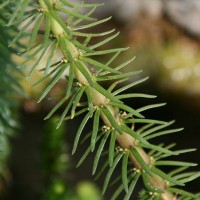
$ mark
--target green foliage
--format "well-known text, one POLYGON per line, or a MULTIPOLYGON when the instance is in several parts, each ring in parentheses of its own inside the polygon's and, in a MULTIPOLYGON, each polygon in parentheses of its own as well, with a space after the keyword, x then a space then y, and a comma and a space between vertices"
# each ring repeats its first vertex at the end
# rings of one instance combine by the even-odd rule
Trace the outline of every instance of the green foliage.
POLYGON ((44 128, 44 132, 42 140, 42 146, 41 150, 42 158, 42 163, 43 169, 45 173, 45 179, 47 183, 44 190, 42 199, 45 200, 76 200, 101 199, 101 196, 96 186, 89 182, 80 182, 75 188, 70 186, 70 180, 68 179, 71 168, 72 167, 68 153, 68 148, 67 143, 65 140, 65 134, 66 130, 64 125, 62 124, 60 128, 56 129, 57 124, 58 116, 51 118, 46 124, 44 128))
POLYGON ((19 82, 20 71, 18 70, 16 65, 11 58, 14 53, 16 53, 16 48, 8 48, 8 42, 12 39, 12 35, 16 33, 16 27, 12 27, 6 28, 5 26, 8 22, 9 12, 15 8, 15 4, 8 6, 9 1, 0 1, 0 33, 1 31, 0 38, 0 81, 1 85, 0 88, 0 198, 5 198, 3 197, 5 190, 7 181, 10 181, 8 176, 9 170, 7 164, 9 157, 10 152, 10 148, 9 139, 14 137, 16 130, 18 127, 17 117, 18 109, 18 104, 17 97, 24 94, 20 85, 19 82))
POLYGON ((146 118, 143 112, 147 110, 157 108, 165 104, 156 104, 150 105, 140 108, 132 108, 124 103, 123 100, 128 98, 155 98, 150 94, 126 93, 128 89, 135 87, 148 79, 148 77, 138 79, 137 76, 142 71, 137 71, 124 74, 122 70, 135 59, 132 58, 116 67, 113 61, 124 51, 129 48, 119 48, 104 50, 99 50, 100 47, 116 38, 118 34, 113 30, 97 33, 80 32, 83 30, 100 25, 109 20, 109 18, 98 21, 94 18, 91 15, 100 4, 80 4, 72 3, 66 0, 57 1, 49 0, 40 0, 28 11, 26 10, 27 6, 30 1, 22 1, 18 4, 23 8, 18 14, 15 10, 9 24, 10 25, 23 22, 22 28, 10 43, 11 48, 21 36, 29 36, 29 46, 21 50, 28 58, 22 67, 30 69, 29 76, 31 76, 42 61, 44 66, 42 70, 43 77, 33 85, 38 85, 48 78, 49 82, 40 97, 39 102, 48 96, 49 93, 62 77, 66 75, 67 69, 69 70, 66 87, 62 94, 56 94, 55 98, 58 102, 52 109, 45 119, 50 117, 60 108, 64 109, 57 123, 58 129, 64 121, 82 115, 83 119, 78 128, 75 138, 72 153, 74 154, 82 141, 89 140, 90 144, 77 164, 78 166, 84 161, 91 151, 96 151, 93 166, 93 174, 98 173, 98 177, 107 170, 103 187, 103 194, 105 193, 111 181, 116 167, 121 164, 122 171, 121 178, 114 182, 119 185, 111 199, 117 199, 121 192, 125 192, 124 200, 130 199, 138 180, 142 178, 144 185, 145 191, 140 194, 139 199, 151 199, 172 200, 176 198, 181 199, 189 199, 187 198, 199 199, 199 196, 189 193, 177 188, 194 179, 200 176, 199 172, 182 172, 188 167, 194 166, 197 164, 185 162, 180 162, 173 160, 161 160, 169 156, 173 156, 192 151, 191 149, 187 150, 172 150, 173 145, 152 145, 149 140, 168 134, 180 132, 182 129, 165 129, 173 123, 159 120, 146 118), (176 167, 185 167, 184 170, 172 171, 167 174, 157 167, 161 165, 168 165, 176 167), (84 133, 83 130, 89 123, 93 124, 91 132, 82 139, 84 133), (108 155, 108 161, 102 166, 98 166, 100 158, 105 154, 108 155), (107 55, 111 58, 106 62, 97 61, 96 56, 100 57, 107 55), (107 90, 103 87, 103 82, 114 81, 107 90), (94 40, 91 46, 89 41, 96 38, 100 39, 96 44, 94 40), (27 34, 27 29, 33 24, 32 32, 27 34), (86 14, 84 15, 79 12, 82 9, 86 9, 86 14), (36 58, 35 64, 31 65, 32 58, 36 58), (106 143, 109 143, 108 151, 106 151, 106 143), (62 56, 57 56, 57 52, 61 52, 62 56), (125 83, 124 87, 118 84, 123 82, 125 83), (116 89, 116 85, 120 86, 116 89))
POLYGON ((60 127, 60 129, 55 130, 58 118, 59 117, 54 117, 49 120, 44 129, 44 132, 42 140, 42 162, 45 173, 48 180, 50 180, 52 176, 64 176, 65 173, 69 167, 69 158, 67 154, 67 145, 65 141, 65 129, 64 125, 60 127))

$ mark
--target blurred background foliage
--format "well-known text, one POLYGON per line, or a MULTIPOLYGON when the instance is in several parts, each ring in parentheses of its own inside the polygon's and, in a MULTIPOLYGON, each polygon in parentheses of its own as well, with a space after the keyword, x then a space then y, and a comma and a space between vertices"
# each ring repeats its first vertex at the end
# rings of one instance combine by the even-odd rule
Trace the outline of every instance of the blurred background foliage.
MULTIPOLYGON (((179 135, 175 135, 170 138, 164 138, 168 143, 177 142, 180 148, 199 148, 200 134, 200 33, 200 4, 199 0, 167 0, 156 0, 152 1, 144 0, 110 0, 106 2, 102 0, 95 0, 98 2, 104 2, 105 6, 101 7, 96 14, 99 19, 113 14, 112 20, 108 22, 103 29, 108 29, 111 27, 118 29, 121 33, 115 42, 110 44, 112 47, 125 47, 129 45, 130 49, 119 57, 120 63, 130 57, 136 55, 135 62, 126 69, 131 70, 143 69, 142 76, 149 75, 150 79, 144 84, 138 86, 136 90, 152 94, 158 95, 157 102, 166 102, 169 104, 164 108, 146 113, 151 117, 167 120, 177 119, 176 127, 180 127, 184 126, 185 130, 179 135)), ((24 199, 61 200, 65 199, 70 200, 94 200, 102 199, 99 190, 102 181, 97 181, 98 187, 91 183, 92 177, 90 173, 92 158, 79 169, 75 169, 75 166, 80 157, 78 153, 72 158, 70 154, 74 133, 79 124, 79 119, 76 119, 55 131, 55 125, 56 117, 48 122, 44 122, 43 119, 55 102, 46 100, 39 104, 36 103, 38 96, 42 91, 44 86, 32 88, 31 86, 40 75, 40 72, 35 73, 31 79, 24 79, 21 75, 20 82, 25 92, 29 96, 25 98, 14 89, 12 84, 10 89, 6 86, 11 85, 10 79, 6 78, 3 74, 16 75, 15 72, 10 73, 13 63, 11 59, 18 64, 22 62, 21 58, 16 55, 14 50, 8 50, 7 45, 9 38, 3 38, 8 35, 8 29, 0 25, 0 31, 1 49, 5 50, 0 52, 0 72, 1 90, 0 103, 0 135, 12 135, 10 130, 2 131, 5 126, 5 121, 9 123, 5 127, 13 129, 13 124, 20 124, 21 128, 17 130, 18 136, 14 139, 10 139, 12 148, 9 163, 9 168, 2 165, 8 157, 10 150, 9 146, 5 148, 3 145, 7 145, 8 136, 6 140, 0 144, 7 152, 0 151, 0 159, 1 163, 0 170, 1 179, 0 186, 0 191, 4 190, 7 194, 7 198, 3 197, 1 198, 11 200, 24 199), (19 122, 15 123, 16 107, 16 103, 20 103, 19 122)), ((200 163, 199 150, 187 156, 179 158, 192 162, 200 163)), ((199 191, 200 180, 188 185, 188 189, 195 192, 199 191)), ((61 92, 65 83, 61 81, 48 96, 61 92)), ((127 104, 138 107, 145 104, 144 100, 136 100, 127 104)), ((96 32, 101 31, 102 26, 94 30, 90 30, 96 32)))

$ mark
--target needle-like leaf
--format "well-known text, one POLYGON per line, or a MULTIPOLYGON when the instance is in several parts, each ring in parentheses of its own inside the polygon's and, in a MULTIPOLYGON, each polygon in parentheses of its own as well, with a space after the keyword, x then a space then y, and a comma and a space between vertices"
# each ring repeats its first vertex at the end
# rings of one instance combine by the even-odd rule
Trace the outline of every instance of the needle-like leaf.
POLYGON ((110 108, 105 107, 100 109, 102 110, 102 111, 106 117, 109 121, 112 126, 115 130, 116 131, 121 134, 123 133, 123 131, 119 125, 116 121, 116 120, 112 115, 109 109, 110 108))
POLYGON ((142 79, 129 83, 131 84, 128 84, 113 92, 113 95, 116 95, 134 86, 141 83, 146 81, 149 77, 147 77, 142 79))
POLYGON ((55 19, 55 20, 63 29, 69 36, 71 35, 70 31, 62 19, 58 14, 56 11, 52 10, 49 12, 49 13, 52 18, 55 19))
POLYGON ((112 131, 111 134, 109 146, 109 166, 111 167, 113 163, 115 151, 115 147, 116 137, 117 132, 116 131, 112 131))
POLYGON ((136 173, 135 177, 133 179, 130 184, 130 186, 128 192, 124 198, 124 200, 129 200, 133 191, 138 180, 140 176, 140 173, 136 173))
POLYGON ((189 173, 185 173, 174 176, 173 178, 175 178, 184 185, 186 183, 196 179, 196 178, 200 177, 200 172, 187 172, 189 173))
POLYGON ((168 134, 175 133, 179 132, 183 130, 183 128, 178 128, 180 129, 173 129, 159 132, 149 135, 145 137, 144 138, 148 140, 153 138, 168 134))
POLYGON ((107 38, 96 44, 91 46, 90 48, 93 49, 95 49, 109 42, 115 38, 119 35, 119 32, 117 32, 117 33, 107 38))
MULTIPOLYGON (((79 167, 85 160, 89 154, 91 150, 91 146, 89 146, 86 150, 77 164, 76 167, 79 167)), ((101 134, 98 138, 97 136, 96 142, 101 138, 101 134)), ((105 166, 104 170, 106 168, 105 166)), ((101 167, 101 169, 100 172, 102 169, 101 167)), ((90 137, 90 134, 89 135, 90 137)))
MULTIPOLYGON (((115 87, 119 84, 128 80, 128 78, 124 78, 124 79, 116 81, 110 85, 108 89, 106 89, 110 92, 112 92, 115 87)), ((117 97, 116 96, 116 98, 117 98, 117 97)))
POLYGON ((90 58, 85 57, 81 56, 80 59, 86 62, 99 68, 110 72, 116 74, 120 74, 122 73, 114 69, 109 67, 109 66, 103 64, 90 58))
MULTIPOLYGON (((94 12, 99 5, 95 4, 97 5, 91 6, 92 7, 90 11, 88 13, 84 14, 88 17, 94 12)), ((76 20, 75 20, 72 25, 73 27, 77 27, 79 23, 80 23, 84 20, 80 18, 76 20)), ((80 3, 78 6, 79 8, 80 3)), ((93 17, 94 21, 95 21, 95 20, 93 17)), ((87 5, 88 5, 88 4, 87 3, 87 5)))
POLYGON ((51 44, 49 40, 45 45, 44 43, 43 50, 40 55, 36 62, 35 63, 32 67, 28 75, 28 77, 30 77, 36 69, 40 63, 44 58, 50 49, 53 43, 52 41, 51 44))
POLYGON ((71 16, 73 16, 77 18, 79 18, 83 20, 95 21, 93 20, 95 19, 87 16, 88 15, 83 15, 73 11, 74 10, 67 10, 67 9, 60 6, 58 7, 57 5, 57 9, 61 12, 65 13, 71 16))
POLYGON ((39 102, 46 96, 53 87, 59 80, 65 70, 66 70, 67 66, 68 65, 61 65, 59 70, 52 79, 48 85, 43 92, 38 101, 39 102))
POLYGON ((141 112, 154 108, 161 107, 167 104, 165 103, 161 103, 157 104, 154 104, 142 107, 138 109, 137 108, 137 112, 141 112))
POLYGON ((168 122, 164 124, 162 124, 152 128, 150 128, 151 126, 149 128, 145 129, 141 129, 141 131, 138 130, 138 133, 142 133, 140 134, 144 137, 161 129, 163 129, 169 126, 175 122, 173 121, 169 121, 171 122, 168 122))
POLYGON ((86 66, 82 63, 81 62, 77 62, 75 63, 80 72, 81 72, 90 85, 91 86, 95 85, 94 84, 94 82, 90 73, 89 72, 89 71, 86 66))
POLYGON ((85 91, 85 86, 83 86, 79 91, 76 96, 73 103, 71 110, 71 119, 73 119, 75 115, 75 110, 82 96, 84 91, 85 91))
POLYGON ((55 128, 59 128, 63 121, 66 115, 68 114, 69 110, 71 107, 73 103, 75 98, 76 98, 76 94, 80 91, 78 90, 77 89, 76 93, 74 93, 72 97, 68 103, 67 107, 65 109, 60 117, 59 122, 58 120, 57 127, 55 128))
POLYGON ((140 142, 145 145, 149 147, 152 145, 133 130, 129 128, 129 127, 125 125, 121 125, 121 129, 125 132, 132 136, 140 142))
POLYGON ((74 63, 73 63, 70 65, 69 74, 67 86, 66 95, 68 98, 71 92, 74 79, 74 66, 75 68, 74 63))
MULTIPOLYGON (((115 29, 110 30, 105 32, 95 33, 86 33, 76 32, 72 32, 72 35, 77 36, 84 37, 88 37, 92 38, 97 37, 101 37, 109 34, 115 31, 115 29)), ((90 49, 89 53, 90 52, 92 52, 90 51, 94 52, 94 50, 90 49)), ((87 55, 89 54, 85 54, 83 55, 87 55)))
POLYGON ((154 95, 143 94, 137 93, 133 93, 131 94, 126 94, 118 95, 115 97, 119 99, 132 98, 156 98, 156 96, 154 95))
POLYGON ((141 119, 137 118, 139 119, 128 119, 124 122, 129 123, 140 123, 155 124, 159 124, 166 125, 167 123, 168 122, 158 120, 148 119, 144 118, 146 119, 141 119))
MULTIPOLYGON (((88 110, 87 106, 86 108, 84 108, 78 111, 74 114, 74 117, 76 117, 88 111, 88 110)), ((68 116, 63 119, 66 121, 71 119, 71 116, 68 116)))
POLYGON ((48 41, 50 37, 50 33, 51 29, 50 31, 51 25, 51 19, 49 13, 47 13, 49 12, 45 13, 45 18, 44 31, 45 31, 43 40, 44 44, 45 46, 48 41))
POLYGON ((123 184, 122 186, 121 184, 115 191, 111 198, 111 200, 116 200, 118 197, 122 192, 124 188, 123 184))
POLYGON ((75 5, 65 0, 60 0, 58 1, 62 2, 65 6, 73 8, 74 6, 75 5))
POLYGON ((49 73, 49 70, 51 66, 55 55, 57 50, 58 44, 58 42, 56 41, 51 50, 51 52, 47 60, 47 61, 44 74, 45 74, 45 75, 49 73))
MULTIPOLYGON (((119 70, 125 67, 129 64, 134 60, 135 60, 135 56, 133 57, 127 61, 126 61, 113 69, 118 70, 119 70)), ((107 71, 100 73, 100 75, 105 75, 109 73, 110 72, 105 72, 107 71)), ((120 55, 118 54, 122 52, 118 51, 117 54, 113 55, 115 56, 116 55, 120 55)), ((116 59, 115 58, 114 56, 111 60, 112 62, 112 59, 116 59)), ((142 72, 142 70, 138 71, 141 72, 142 72)), ((109 62, 110 64, 110 61, 109 62)))
POLYGON ((168 175, 170 175, 172 177, 175 175, 180 173, 181 172, 182 172, 188 168, 189 167, 181 167, 177 168, 169 172, 168 175))
POLYGON ((116 49, 112 49, 97 51, 95 51, 91 53, 87 53, 83 55, 85 56, 92 56, 103 55, 107 54, 105 55, 113 53, 126 51, 128 48, 114 48, 116 49))
POLYGON ((98 180, 99 178, 108 166, 109 165, 108 160, 105 162, 104 163, 99 170, 96 176, 95 175, 95 180, 98 180))
POLYGON ((144 172, 151 176, 153 175, 153 173, 149 166, 147 165, 141 156, 136 149, 137 148, 133 148, 132 147, 131 152, 134 156, 138 162, 141 166, 144 172))
POLYGON ((92 95, 90 91, 90 87, 88 86, 86 86, 86 90, 85 90, 87 97, 88 102, 87 102, 90 115, 91 118, 93 116, 94 108, 93 103, 93 99, 92 95))
POLYGON ((93 123, 93 128, 91 138, 91 151, 93 152, 95 148, 95 144, 98 131, 99 127, 100 110, 101 109, 98 109, 95 111, 93 123))
POLYGON ((108 186, 109 182, 114 170, 116 167, 121 158, 122 158, 123 154, 120 153, 115 157, 112 167, 110 167, 110 169, 108 171, 107 175, 106 175, 103 187, 102 194, 104 194, 108 186))
POLYGON ((153 172, 161 177, 165 180, 168 181, 173 184, 181 186, 184 186, 184 182, 183 184, 182 182, 177 180, 178 179, 173 178, 162 171, 155 167, 152 167, 151 171, 152 169, 152 173, 153 172))
POLYGON ((164 160, 162 161, 157 161, 154 163, 157 167, 158 165, 169 166, 180 166, 184 167, 195 166, 198 164, 194 163, 184 162, 178 161, 164 160))
POLYGON ((91 150, 90 146, 89 146, 84 153, 79 161, 76 166, 78 168, 85 160, 89 154, 91 150))
POLYGON ((125 111, 126 111, 137 117, 144 118, 144 116, 139 113, 139 112, 128 106, 124 104, 114 102, 110 101, 112 102, 109 102, 109 104, 124 110, 125 111))
POLYGON ((152 144, 147 146, 143 144, 141 144, 141 148, 142 147, 146 148, 151 149, 158 152, 160 155, 162 153, 168 155, 168 156, 171 155, 178 155, 178 153, 174 151, 168 150, 167 148, 163 148, 159 146, 155 145, 152 144))
POLYGON ((31 27, 31 25, 35 20, 36 16, 34 16, 30 19, 29 20, 21 29, 9 44, 9 47, 11 47, 18 41, 16 40, 20 40, 19 39, 24 33, 28 28, 30 25, 31 27))
POLYGON ((99 160, 102 152, 104 148, 104 146, 110 133, 111 132, 106 132, 103 137, 100 144, 99 145, 98 150, 97 148, 97 153, 96 153, 93 165, 92 175, 94 175, 96 171, 99 160))
MULTIPOLYGON (((177 155, 178 155, 190 152, 196 151, 196 149, 192 148, 194 149, 187 149, 172 151, 177 155)), ((171 155, 167 154, 163 154, 161 155, 157 155, 155 158, 155 160, 159 160, 163 158, 165 158, 171 155)))
POLYGON ((25 11, 27 7, 30 2, 30 0, 20 0, 18 3, 16 9, 15 7, 14 13, 13 13, 11 18, 9 22, 8 21, 8 26, 12 25, 13 22, 18 18, 22 16, 25 11))
POLYGON ((77 148, 80 137, 83 130, 90 117, 90 115, 91 114, 87 113, 80 125, 78 130, 76 134, 76 137, 75 138, 73 147, 72 154, 74 154, 77 148))
POLYGON ((96 26, 105 22, 109 21, 112 17, 109 17, 101 20, 99 20, 98 21, 88 24, 79 26, 79 27, 73 29, 73 30, 77 30, 75 31, 89 28, 96 26))
MULTIPOLYGON (((45 118, 44 120, 45 120, 51 117, 56 111, 57 109, 58 111, 58 107, 59 108, 65 103, 68 98, 66 95, 59 101, 59 103, 54 106, 54 107, 45 118)), ((77 90, 77 88, 73 88, 75 89, 71 92, 72 97, 74 94, 77 90)))
POLYGON ((55 69, 50 72, 50 73, 43 77, 32 85, 32 87, 38 86, 40 84, 51 77, 55 72, 59 71, 59 68, 57 68, 62 64, 58 65, 59 66, 55 68, 55 69))
POLYGON ((121 101, 115 98, 111 93, 106 90, 100 85, 97 83, 96 82, 93 86, 94 90, 95 89, 103 95, 112 101, 117 103, 121 103, 121 101))
POLYGON ((135 72, 122 73, 124 74, 109 76, 104 76, 102 77, 100 76, 95 79, 98 81, 105 81, 119 79, 129 78, 140 73, 142 71, 133 71, 135 72))
POLYGON ((128 161, 129 155, 129 151, 125 152, 125 153, 123 157, 122 164, 122 172, 121 170, 122 176, 122 182, 125 190, 128 194, 128 182, 127 173, 128 161))
POLYGON ((197 195, 195 195, 193 194, 178 188, 170 187, 168 190, 168 191, 173 192, 177 194, 182 195, 186 197, 190 197, 192 199, 197 199, 197 195))
POLYGON ((41 25, 44 15, 42 13, 38 15, 33 29, 32 32, 31 36, 29 40, 28 48, 29 50, 31 46, 32 47, 34 41, 36 40, 38 31, 41 25))
POLYGON ((4 1, 4 2, 0 4, 0 9, 1 9, 7 5, 9 4, 10 0, 8 0, 4 1))

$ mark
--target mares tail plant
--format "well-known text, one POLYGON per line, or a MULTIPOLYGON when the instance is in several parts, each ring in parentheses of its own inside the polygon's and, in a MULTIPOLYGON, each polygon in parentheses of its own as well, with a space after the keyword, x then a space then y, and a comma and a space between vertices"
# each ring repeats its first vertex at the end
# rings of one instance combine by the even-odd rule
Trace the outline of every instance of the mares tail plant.
POLYGON ((29 68, 28 76, 32 75, 34 71, 38 69, 38 65, 43 61, 43 68, 39 70, 43 73, 43 77, 32 85, 37 86, 44 81, 50 80, 40 97, 38 102, 42 101, 64 75, 66 79, 66 87, 62 93, 55 95, 54 100, 57 99, 57 103, 45 118, 46 119, 50 118, 58 109, 63 109, 61 116, 57 123, 57 129, 62 123, 79 115, 84 116, 75 136, 72 153, 75 153, 80 143, 89 140, 90 144, 84 152, 77 165, 78 167, 84 161, 91 152, 95 152, 92 174, 97 174, 97 179, 102 173, 106 173, 102 193, 104 194, 109 186, 114 184, 118 185, 113 195, 110 200, 121 199, 122 192, 124 195, 124 200, 130 199, 138 180, 142 179, 144 184, 144 189, 140 194, 138 199, 143 200, 178 200, 200 199, 199 195, 186 192, 183 187, 188 182, 200 176, 200 172, 184 172, 189 167, 197 165, 193 163, 177 161, 168 157, 194 151, 194 149, 173 150, 174 144, 169 145, 163 144, 155 145, 151 143, 152 139, 160 137, 160 136, 181 131, 181 128, 175 129, 167 128, 174 123, 173 121, 167 122, 159 120, 145 118, 144 111, 162 106, 165 104, 157 104, 149 105, 139 108, 132 108, 125 104, 123 100, 134 98, 154 98, 155 96, 147 94, 137 93, 126 93, 127 90, 147 80, 148 77, 137 79, 141 71, 134 71, 125 73, 121 70, 133 61, 134 57, 116 66, 113 64, 120 54, 128 49, 126 48, 118 48, 102 50, 102 46, 116 38, 119 33, 113 30, 95 33, 87 32, 90 28, 103 25, 111 17, 100 20, 93 18, 92 14, 100 4, 74 3, 67 0, 40 0, 36 1, 26 0, 21 0, 9 23, 10 26, 22 23, 20 30, 10 43, 11 48, 16 43, 21 36, 29 37, 27 48, 20 53, 27 56, 27 60, 20 66, 29 68), (121 164, 121 175, 116 177, 112 176, 115 168, 121 164), (87 134, 83 134, 83 129, 88 123, 92 124, 92 130, 87 134), (168 173, 161 170, 159 166, 173 166, 173 170, 168 173), (103 155, 107 155, 108 159, 103 165, 99 165, 99 160, 103 155), (110 56, 106 62, 100 62, 96 57, 110 56), (105 81, 110 81, 111 85, 107 88, 102 86, 105 81), (36 58, 35 64, 31 64, 32 58, 36 58), (86 10, 86 14, 82 14, 82 10, 86 10), (28 7, 29 3, 33 4, 28 7), (119 85, 123 82, 123 86, 119 85))

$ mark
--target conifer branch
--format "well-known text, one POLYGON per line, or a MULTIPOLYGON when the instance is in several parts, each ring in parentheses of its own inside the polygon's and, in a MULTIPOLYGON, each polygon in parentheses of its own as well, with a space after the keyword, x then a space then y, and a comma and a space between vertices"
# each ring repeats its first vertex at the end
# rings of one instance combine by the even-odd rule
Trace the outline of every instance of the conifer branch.
MULTIPOLYGON (((75 138, 73 149, 74 154, 79 143, 83 130, 90 118, 93 118, 93 128, 91 133, 89 133, 91 144, 88 148, 78 164, 79 165, 85 160, 90 151, 94 151, 96 146, 95 144, 100 141, 95 158, 93 168, 93 174, 97 171, 98 163, 103 152, 105 143, 110 139, 108 155, 109 160, 102 169, 100 173, 104 171, 107 165, 109 169, 106 176, 103 188, 103 193, 105 192, 116 166, 122 161, 122 184, 113 195, 112 200, 116 199, 123 189, 126 194, 124 199, 128 200, 139 178, 142 177, 145 187, 148 192, 143 194, 146 200, 149 194, 151 199, 168 200, 175 200, 179 198, 178 194, 195 199, 200 198, 196 195, 182 192, 179 190, 175 191, 174 186, 184 186, 187 181, 190 181, 189 176, 184 179, 171 175, 165 173, 156 167, 160 165, 170 164, 176 166, 194 166, 194 164, 182 162, 168 161, 157 161, 161 158, 169 156, 178 155, 180 151, 172 151, 170 146, 156 145, 149 143, 148 139, 162 135, 180 131, 180 129, 176 129, 164 132, 157 133, 156 131, 167 127, 171 124, 160 120, 148 119, 141 113, 145 110, 162 106, 163 104, 148 105, 139 109, 134 109, 124 104, 122 99, 135 97, 148 98, 153 98, 153 95, 139 94, 119 94, 136 85, 145 81, 149 77, 134 81, 114 91, 115 86, 119 83, 127 80, 142 71, 124 74, 121 70, 135 59, 133 58, 122 64, 113 68, 110 65, 125 48, 120 48, 98 51, 97 48, 117 37, 118 33, 108 37, 100 42, 90 46, 88 44, 92 37, 100 37, 114 32, 112 31, 96 34, 89 34, 78 32, 80 30, 89 28, 103 23, 109 19, 97 21, 90 15, 100 4, 77 4, 64 0, 57 1, 51 0, 38 0, 39 6, 34 12, 35 16, 33 20, 36 24, 30 40, 33 44, 35 41, 41 53, 40 59, 44 59, 43 55, 49 51, 51 56, 55 55, 55 51, 58 49, 62 52, 63 58, 54 62, 48 57, 45 71, 46 77, 52 76, 51 81, 44 91, 39 100, 40 101, 47 95, 52 88, 59 80, 67 68, 69 68, 69 75, 67 87, 64 95, 61 100, 52 110, 46 118, 49 118, 57 109, 68 101, 68 105, 64 110, 58 123, 58 128, 64 120, 71 119, 80 114, 86 113, 80 125, 75 138), (96 61, 93 57, 94 55, 114 54, 106 64, 96 61), (118 79, 108 90, 98 83, 104 81, 118 79), (38 38, 39 28, 43 18, 44 26, 41 44, 35 40, 38 38), (83 103, 84 107, 82 110, 76 111, 78 105, 82 103, 81 98, 84 93, 87 97, 88 102, 83 103), (87 15, 82 15, 77 11, 81 8, 91 8, 87 15), (85 41, 81 43, 73 36, 85 37, 85 41), (135 126, 139 123, 145 124, 141 129, 136 130, 135 126), (82 25, 78 25, 82 21, 88 21, 88 24, 82 25), (60 14, 63 13, 67 19, 64 21, 60 14), (129 160, 132 164, 131 170, 128 169, 129 160), (97 69, 95 73, 91 72, 91 67, 97 69), (99 129, 100 122, 100 118, 104 125, 99 129), (50 48, 49 45, 56 44, 55 48, 50 48), (116 147, 116 140, 120 146, 116 147), (71 115, 67 115, 71 109, 71 115), (49 72, 50 67, 54 70, 49 72)), ((38 61, 31 69, 31 74, 37 66, 38 61)), ((19 38, 14 38, 12 44, 19 38)), ((27 28, 25 24, 23 31, 27 28)), ((35 55, 39 52, 36 50, 35 55)))

